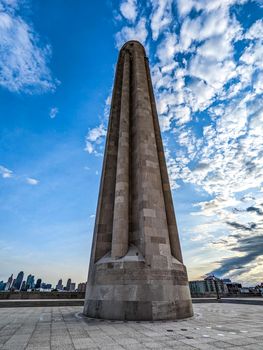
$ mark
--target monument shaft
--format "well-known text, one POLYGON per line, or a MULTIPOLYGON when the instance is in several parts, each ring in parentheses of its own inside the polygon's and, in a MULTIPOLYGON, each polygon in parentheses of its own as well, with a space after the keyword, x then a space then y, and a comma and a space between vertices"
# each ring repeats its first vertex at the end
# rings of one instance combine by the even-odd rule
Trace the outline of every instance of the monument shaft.
POLYGON ((183 262, 165 159, 149 68, 148 61, 143 46, 134 40, 124 45, 120 52, 116 72, 105 151, 91 255, 84 313, 91 317, 114 319, 141 320, 174 319, 192 316, 192 307, 186 270, 183 262))

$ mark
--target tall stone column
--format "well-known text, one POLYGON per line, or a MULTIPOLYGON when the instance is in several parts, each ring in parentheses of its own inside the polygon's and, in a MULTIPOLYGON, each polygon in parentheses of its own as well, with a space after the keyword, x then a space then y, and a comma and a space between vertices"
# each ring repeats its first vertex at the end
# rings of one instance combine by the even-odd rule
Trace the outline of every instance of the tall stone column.
POLYGON ((119 136, 117 161, 116 182, 115 188, 114 211, 113 216, 112 239, 112 246, 111 253, 113 258, 123 257, 128 251, 129 221, 129 116, 129 106, 130 108, 129 99, 130 61, 129 53, 124 53, 124 61, 122 83, 122 91, 120 111, 119 136))
POLYGON ((167 170, 156 108, 148 62, 143 46, 138 41, 130 41, 125 44, 120 52, 116 72, 100 188, 89 270, 84 311, 85 315, 98 318, 126 320, 149 320, 186 318, 193 315, 191 300, 186 269, 183 263, 167 170))

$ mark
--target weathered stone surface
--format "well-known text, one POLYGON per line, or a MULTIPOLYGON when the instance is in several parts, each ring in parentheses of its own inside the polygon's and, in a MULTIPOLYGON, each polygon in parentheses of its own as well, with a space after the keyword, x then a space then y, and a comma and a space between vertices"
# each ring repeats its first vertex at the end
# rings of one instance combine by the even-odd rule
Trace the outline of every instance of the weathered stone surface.
POLYGON ((103 166, 91 256, 84 314, 91 317, 121 320, 153 320, 186 318, 193 315, 191 299, 189 291, 187 273, 183 262, 166 165, 160 130, 147 58, 143 46, 134 40, 124 45, 120 52, 116 73, 103 166))

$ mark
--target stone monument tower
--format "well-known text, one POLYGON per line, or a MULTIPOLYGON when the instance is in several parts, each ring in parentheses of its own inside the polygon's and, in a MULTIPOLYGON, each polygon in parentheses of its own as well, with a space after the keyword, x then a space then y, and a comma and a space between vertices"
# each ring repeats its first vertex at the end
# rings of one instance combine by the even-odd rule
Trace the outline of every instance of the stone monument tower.
POLYGON ((147 57, 143 46, 138 41, 129 41, 122 48, 119 55, 116 71, 101 180, 94 232, 84 310, 85 315, 96 318, 123 320, 157 320, 186 318, 193 315, 191 300, 186 269, 183 263, 167 170, 155 102, 147 57))

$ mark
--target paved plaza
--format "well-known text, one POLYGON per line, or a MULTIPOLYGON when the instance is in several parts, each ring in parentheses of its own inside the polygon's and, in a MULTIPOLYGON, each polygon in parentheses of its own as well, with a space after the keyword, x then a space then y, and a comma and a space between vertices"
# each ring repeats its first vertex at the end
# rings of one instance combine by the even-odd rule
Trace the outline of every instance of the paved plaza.
POLYGON ((0 310, 0 349, 19 350, 40 350, 59 349, 63 350, 86 349, 100 349, 104 350, 109 349, 120 350, 127 349, 168 349, 187 350, 202 349, 206 350, 221 349, 263 349, 263 307, 259 305, 217 304, 194 304, 194 310, 195 314, 193 318, 179 321, 151 322, 127 322, 96 320, 87 318, 82 316, 83 307, 76 306, 62 307, 4 308, 0 310))

